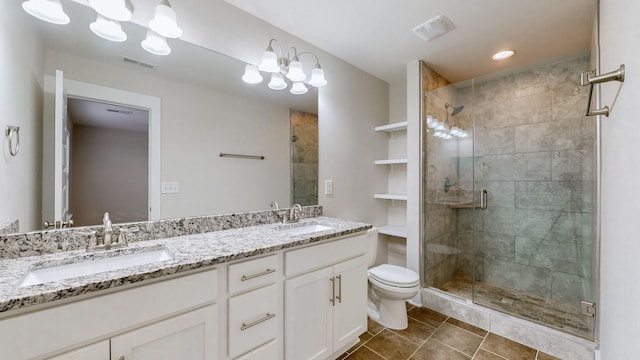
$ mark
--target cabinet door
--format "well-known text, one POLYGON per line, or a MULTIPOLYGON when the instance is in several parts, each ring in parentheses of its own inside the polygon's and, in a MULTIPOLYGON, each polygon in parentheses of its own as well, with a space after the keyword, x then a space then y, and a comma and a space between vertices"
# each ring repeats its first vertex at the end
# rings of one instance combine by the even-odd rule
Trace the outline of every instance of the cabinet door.
POLYGON ((215 304, 152 324, 112 338, 111 343, 111 360, 212 360, 217 358, 217 308, 215 304))
POLYGON ((50 360, 84 360, 88 359, 95 360, 108 360, 110 352, 109 340, 106 340, 80 348, 49 359, 50 360))
POLYGON ((333 329, 332 305, 331 301, 333 288, 333 271, 332 266, 290 279, 285 281, 285 360, 326 359, 333 351, 332 327, 333 329))
POLYGON ((351 260, 340 263, 334 266, 334 275, 336 283, 336 304, 334 308, 334 331, 333 335, 334 349, 336 351, 347 345, 367 330, 367 293, 368 285, 366 256, 362 256, 351 260))

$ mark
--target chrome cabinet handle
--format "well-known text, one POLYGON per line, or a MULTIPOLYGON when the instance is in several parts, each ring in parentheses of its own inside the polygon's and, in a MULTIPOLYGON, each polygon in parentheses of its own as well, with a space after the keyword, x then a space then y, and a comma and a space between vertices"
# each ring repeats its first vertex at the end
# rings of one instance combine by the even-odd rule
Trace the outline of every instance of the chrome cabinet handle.
POLYGON ((242 323, 241 326, 241 331, 243 331, 245 330, 261 323, 275 317, 276 315, 277 314, 266 313, 266 314, 264 317, 252 322, 248 324, 242 323))
POLYGON ((487 190, 483 189, 481 192, 480 201, 480 209, 483 210, 487 209, 488 203, 488 194, 487 190))
POLYGON ((333 277, 328 280, 331 282, 332 296, 329 300, 332 304, 334 307, 335 305, 335 297, 336 299, 335 290, 335 278, 333 277))
POLYGON ((341 277, 342 279, 341 275, 337 275, 336 277, 338 280, 338 295, 335 297, 337 298, 339 303, 341 303, 341 297, 342 299, 341 290, 342 284, 341 277))
POLYGON ((258 273, 250 275, 242 275, 241 280, 241 281, 245 281, 258 277, 270 274, 276 272, 276 270, 267 268, 265 271, 258 273))

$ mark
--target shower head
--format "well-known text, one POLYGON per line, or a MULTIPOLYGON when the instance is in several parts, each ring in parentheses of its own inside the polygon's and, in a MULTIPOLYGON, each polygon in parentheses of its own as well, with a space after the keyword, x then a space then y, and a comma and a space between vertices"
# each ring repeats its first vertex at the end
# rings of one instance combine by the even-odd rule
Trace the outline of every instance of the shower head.
POLYGON ((445 102, 445 107, 447 111, 449 107, 453 108, 453 111, 451 112, 451 116, 454 116, 458 114, 464 109, 464 105, 456 106, 446 103, 445 102))

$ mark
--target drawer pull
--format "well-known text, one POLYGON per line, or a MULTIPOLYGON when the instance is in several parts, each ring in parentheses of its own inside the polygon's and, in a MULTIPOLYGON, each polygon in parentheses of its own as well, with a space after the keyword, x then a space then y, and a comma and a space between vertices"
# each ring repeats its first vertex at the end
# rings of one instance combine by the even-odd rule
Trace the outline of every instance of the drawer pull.
POLYGON ((276 272, 276 270, 267 268, 265 271, 258 273, 250 275, 242 275, 241 280, 241 281, 245 281, 253 279, 257 277, 258 277, 270 274, 276 272))
POLYGON ((248 324, 242 323, 240 330, 243 331, 249 328, 259 324, 270 319, 275 317, 277 315, 273 314, 267 313, 266 314, 264 317, 252 322, 248 324))
POLYGON ((342 277, 341 275, 337 275, 336 277, 338 280, 338 294, 336 297, 337 300, 338 298, 338 302, 341 303, 342 295, 342 277))
POLYGON ((335 301, 336 297, 335 292, 335 278, 333 277, 328 280, 331 282, 331 287, 332 295, 330 299, 328 300, 331 302, 332 306, 335 306, 335 301))

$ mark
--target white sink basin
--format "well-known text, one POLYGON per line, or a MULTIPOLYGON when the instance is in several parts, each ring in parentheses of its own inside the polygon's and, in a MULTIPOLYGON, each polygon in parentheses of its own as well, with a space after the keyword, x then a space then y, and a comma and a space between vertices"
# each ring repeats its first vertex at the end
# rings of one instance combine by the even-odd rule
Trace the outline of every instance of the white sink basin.
POLYGON ((67 279, 127 268, 137 266, 150 264, 173 259, 172 254, 165 249, 155 249, 155 250, 123 255, 118 255, 111 257, 48 267, 33 270, 29 271, 23 281, 19 286, 22 287, 47 283, 67 279))
POLYGON ((284 225, 278 228, 278 232, 291 235, 301 235, 323 231, 332 229, 333 228, 328 226, 317 224, 300 223, 302 224, 288 225, 284 225))

